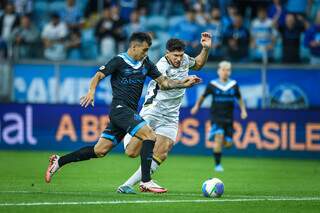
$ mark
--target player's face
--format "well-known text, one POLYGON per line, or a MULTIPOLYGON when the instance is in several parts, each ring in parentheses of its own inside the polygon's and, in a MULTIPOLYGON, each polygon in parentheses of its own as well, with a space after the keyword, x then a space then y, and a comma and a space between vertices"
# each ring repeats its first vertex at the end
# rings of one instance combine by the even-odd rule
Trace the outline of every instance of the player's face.
POLYGON ((231 74, 231 69, 225 67, 221 67, 218 71, 219 78, 224 81, 227 81, 229 78, 231 74))
POLYGON ((137 60, 141 60, 146 57, 149 49, 149 46, 147 42, 143 42, 141 43, 137 43, 133 45, 133 51, 135 55, 135 59, 137 60))
POLYGON ((167 52, 167 55, 166 55, 171 64, 176 68, 180 67, 183 57, 184 53, 184 51, 174 51, 170 52, 167 52))

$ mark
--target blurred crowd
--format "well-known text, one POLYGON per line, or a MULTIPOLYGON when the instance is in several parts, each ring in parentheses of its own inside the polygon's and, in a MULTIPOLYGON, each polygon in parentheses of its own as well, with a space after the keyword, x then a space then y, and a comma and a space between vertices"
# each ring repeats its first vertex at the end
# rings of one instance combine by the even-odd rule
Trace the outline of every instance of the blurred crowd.
POLYGON ((201 32, 206 31, 212 33, 213 47, 209 56, 210 61, 226 59, 236 62, 259 62, 265 60, 271 62, 320 64, 320 0, 151 0, 29 0, 2 0, 0 4, 0 58, 7 59, 42 58, 55 61, 64 60, 95 60, 104 61, 109 59, 118 52, 124 51, 127 45, 127 39, 133 31, 149 31, 153 38, 153 44, 150 50, 149 57, 153 60, 159 59, 165 52, 165 43, 169 37, 176 37, 184 40, 187 45, 186 52, 194 57, 202 48, 199 42, 201 32))

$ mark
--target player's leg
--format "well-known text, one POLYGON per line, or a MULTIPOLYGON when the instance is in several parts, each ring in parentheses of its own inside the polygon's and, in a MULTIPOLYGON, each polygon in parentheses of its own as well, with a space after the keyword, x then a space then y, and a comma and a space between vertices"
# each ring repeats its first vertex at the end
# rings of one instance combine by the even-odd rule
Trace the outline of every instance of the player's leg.
MULTIPOLYGON (((124 148, 127 155, 130 157, 134 158, 140 155, 141 150, 143 142, 143 138, 139 137, 138 132, 134 133, 131 130, 129 135, 128 133, 123 140, 124 144, 124 148)), ((152 131, 155 129, 156 129, 155 123, 151 116, 144 116, 143 118, 141 117, 139 118, 147 123, 148 123, 148 127, 151 127, 152 131)), ((136 126, 140 124, 135 124, 136 126)))
POLYGON ((216 134, 214 138, 215 138, 215 144, 213 152, 214 157, 215 161, 215 171, 219 172, 223 171, 223 168, 221 163, 222 153, 222 149, 224 138, 223 134, 216 134))
MULTIPOLYGON (((144 125, 144 126, 140 128, 136 132, 132 133, 130 130, 130 134, 142 140, 142 146, 138 143, 137 143, 130 148, 134 151, 139 151, 140 148, 141 168, 141 178, 140 189, 142 192, 146 192, 163 193, 168 191, 162 187, 159 186, 152 181, 150 172, 152 160, 153 150, 156 139, 156 136, 154 132, 148 125, 144 125)), ((129 142, 128 146, 132 145, 129 142)))
MULTIPOLYGON (((171 149, 174 143, 175 142, 171 139, 165 136, 157 134, 156 139, 156 140, 153 151, 153 157, 155 161, 159 164, 160 164, 165 160, 166 160, 168 153, 171 149)), ((130 135, 126 135, 124 139, 125 152, 129 157, 136 158, 140 153, 142 145, 141 141, 142 141, 140 138, 136 137, 131 137, 130 135)))
POLYGON ((142 143, 142 139, 139 138, 134 136, 133 137, 129 134, 126 134, 126 135, 123 140, 125 152, 128 157, 135 158, 139 156, 141 151, 142 143))
MULTIPOLYGON (((136 194, 133 188, 133 186, 137 183, 141 181, 141 166, 139 166, 138 170, 123 184, 118 187, 117 190, 118 193, 129 194, 136 194)), ((140 143, 140 147, 142 145, 142 141, 138 138, 137 137, 133 137, 129 134, 126 134, 124 138, 123 139, 123 143, 126 154, 130 157, 135 157, 140 153, 137 151, 135 151, 134 147, 127 148, 129 143, 132 144, 136 144, 140 143)))
POLYGON ((47 169, 45 177, 45 180, 48 184, 51 180, 53 175, 63 166, 70 163, 75 162, 88 160, 94 158, 102 157, 104 156, 112 149, 113 145, 112 141, 109 139, 103 138, 101 137, 98 142, 95 146, 90 146, 84 147, 78 150, 60 157, 57 155, 53 155, 50 157, 48 169, 47 169))
POLYGON ((223 169, 221 165, 221 161, 222 149, 224 137, 224 131, 221 125, 212 122, 211 127, 211 129, 209 133, 209 139, 210 141, 214 140, 215 145, 213 149, 213 155, 215 162, 215 171, 223 171, 223 169))
POLYGON ((153 154, 154 160, 158 162, 156 163, 159 165, 168 158, 168 154, 172 148, 176 139, 178 132, 178 119, 168 119, 162 123, 156 128, 157 140, 154 150, 154 156, 153 154))
MULTIPOLYGON (((155 131, 157 135, 157 139, 153 150, 154 154, 153 155, 153 159, 151 165, 151 174, 155 172, 163 161, 167 158, 169 152, 173 146, 175 140, 177 135, 178 129, 178 121, 176 120, 165 121, 162 119, 159 120, 157 117, 151 116, 146 116, 145 118, 155 131)), ((133 191, 133 186, 138 183, 141 179, 141 168, 138 168, 137 170, 123 185, 118 188, 118 192, 123 193, 129 192, 133 191)), ((126 136, 124 141, 125 149, 129 151, 127 144, 130 137, 126 136)), ((132 138, 133 142, 137 140, 136 138, 132 138)))
POLYGON ((118 131, 110 121, 107 128, 103 131, 97 143, 93 146, 87 146, 73 152, 60 157, 57 155, 53 155, 51 156, 49 161, 49 165, 47 169, 45 177, 45 181, 48 183, 50 182, 52 177, 58 170, 58 169, 67 164, 74 162, 82 161, 105 156, 114 146, 118 143, 116 137, 118 133, 118 131))
POLYGON ((174 141, 170 138, 169 137, 158 134, 157 135, 157 140, 155 144, 153 158, 154 156, 154 159, 159 165, 167 159, 168 155, 168 154, 172 148, 174 144, 174 141))
MULTIPOLYGON (((156 138, 154 131, 148 126, 146 121, 135 111, 128 107, 124 106, 122 107, 114 109, 111 114, 114 118, 114 122, 115 126, 128 133, 132 136, 138 137, 141 141, 133 145, 129 143, 131 147, 130 148, 133 152, 138 153, 140 152, 142 177, 141 180, 142 186, 148 190, 146 191, 158 192, 162 192, 164 191, 158 191, 151 186, 153 182, 151 179, 150 170, 152 159, 153 150, 156 138)), ((122 140, 125 135, 123 135, 122 140)))
MULTIPOLYGON (((155 145, 153 152, 153 157, 151 165, 151 174, 153 174, 158 168, 163 161, 167 159, 168 153, 171 149, 174 143, 173 140, 165 136, 159 135, 157 135, 157 137, 155 145)), ((132 187, 141 181, 142 174, 141 173, 141 167, 139 167, 133 175, 123 184, 118 188, 118 192, 121 193, 132 193, 133 190, 132 187)), ((124 140, 125 147, 129 147, 128 146, 126 146, 131 137, 131 141, 134 143, 139 140, 138 138, 134 137, 126 136, 124 140)), ((131 150, 130 153, 132 153, 131 150)))
POLYGON ((224 147, 227 148, 231 148, 233 145, 233 122, 232 122, 225 124, 224 132, 225 130, 224 139, 224 147))

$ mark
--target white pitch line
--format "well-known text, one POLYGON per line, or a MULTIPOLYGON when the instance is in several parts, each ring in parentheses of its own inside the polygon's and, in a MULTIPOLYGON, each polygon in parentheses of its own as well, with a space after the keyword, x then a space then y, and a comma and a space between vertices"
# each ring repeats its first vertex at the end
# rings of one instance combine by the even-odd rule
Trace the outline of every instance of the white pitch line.
POLYGON ((302 197, 300 198, 275 198, 263 199, 259 198, 245 199, 209 199, 187 200, 144 200, 122 201, 118 200, 110 201, 87 201, 83 202, 79 201, 61 202, 32 202, 26 203, 28 202, 18 203, 0 203, 0 206, 45 206, 54 205, 58 206, 61 205, 101 205, 124 204, 141 204, 164 203, 199 203, 222 202, 247 202, 270 201, 320 201, 320 197, 302 197))
MULTIPOLYGON (((103 192, 95 191, 91 192, 71 191, 31 191, 11 190, 9 191, 0 191, 0 195, 8 193, 13 194, 53 194, 61 195, 59 194, 66 195, 85 195, 83 196, 92 195, 115 195, 119 193, 113 192, 103 192)), ((294 198, 298 198, 300 197, 295 197, 291 195, 281 195, 277 196, 271 195, 230 195, 226 194, 228 195, 223 195, 224 198, 246 198, 269 199, 273 199, 271 198, 277 199, 294 198)), ((200 193, 199 194, 195 193, 173 193, 167 192, 169 193, 161 194, 146 193, 144 194, 136 194, 136 196, 142 195, 145 196, 175 196, 196 197, 200 197, 204 196, 200 193)), ((310 197, 301 197, 304 198, 319 198, 320 200, 320 197, 312 197, 308 196, 310 197)), ((127 195, 131 197, 135 195, 122 194, 118 194, 121 196, 122 195, 127 195)))

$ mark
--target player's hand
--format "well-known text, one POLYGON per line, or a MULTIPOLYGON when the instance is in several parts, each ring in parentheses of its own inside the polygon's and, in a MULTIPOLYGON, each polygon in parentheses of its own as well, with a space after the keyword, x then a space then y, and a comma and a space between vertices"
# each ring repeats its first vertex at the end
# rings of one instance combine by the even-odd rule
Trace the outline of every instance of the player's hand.
POLYGON ((93 107, 94 105, 94 93, 92 92, 88 92, 87 95, 80 98, 80 104, 81 106, 86 108, 90 103, 93 107))
POLYGON ((184 87, 188 88, 200 83, 201 82, 201 78, 198 77, 194 75, 190 75, 192 76, 189 76, 183 80, 183 83, 184 87))
POLYGON ((243 119, 243 120, 247 118, 248 116, 247 112, 246 111, 242 111, 241 114, 241 119, 243 119))
POLYGON ((201 44, 203 48, 207 48, 207 49, 211 48, 212 42, 212 36, 211 34, 207 32, 203 32, 201 35, 201 44))
POLYGON ((195 115, 198 111, 200 109, 196 106, 194 106, 191 110, 191 112, 190 110, 191 115, 195 115))

